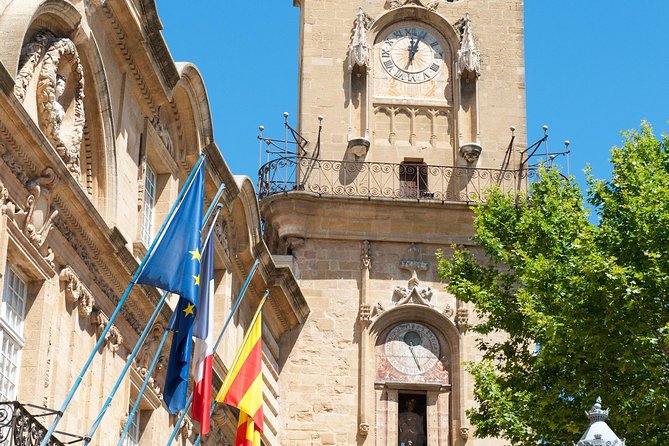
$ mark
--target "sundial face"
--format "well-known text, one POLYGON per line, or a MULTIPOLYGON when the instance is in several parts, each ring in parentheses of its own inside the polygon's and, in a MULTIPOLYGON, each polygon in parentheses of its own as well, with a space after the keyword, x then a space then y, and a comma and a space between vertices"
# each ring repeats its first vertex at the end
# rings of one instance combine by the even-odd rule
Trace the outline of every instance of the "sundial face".
POLYGON ((409 375, 417 375, 425 373, 431 370, 438 362, 440 355, 440 350, 439 343, 435 334, 427 326, 417 323, 403 323, 394 327, 387 335, 384 348, 385 355, 389 363, 400 372, 409 375))

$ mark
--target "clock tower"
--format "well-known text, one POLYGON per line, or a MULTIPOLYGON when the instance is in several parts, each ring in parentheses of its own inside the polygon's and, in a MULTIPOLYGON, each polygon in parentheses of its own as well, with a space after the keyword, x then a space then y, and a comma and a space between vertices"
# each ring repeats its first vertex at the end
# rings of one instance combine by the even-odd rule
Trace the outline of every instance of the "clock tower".
POLYGON ((448 257, 454 245, 472 245, 472 206, 485 198, 487 188, 497 186, 512 193, 524 187, 527 176, 520 163, 520 153, 525 147, 525 97, 522 0, 293 0, 301 12, 300 38, 298 136, 295 152, 286 152, 262 166, 259 177, 260 210, 265 223, 265 237, 271 252, 291 265, 312 311, 306 324, 290 338, 291 354, 281 360, 279 420, 268 420, 267 434, 281 444, 407 446, 502 445, 500 440, 475 438, 464 412, 474 404, 472 379, 461 364, 478 359, 476 337, 466 329, 477 318, 474 309, 450 295, 437 274, 437 252, 448 257))

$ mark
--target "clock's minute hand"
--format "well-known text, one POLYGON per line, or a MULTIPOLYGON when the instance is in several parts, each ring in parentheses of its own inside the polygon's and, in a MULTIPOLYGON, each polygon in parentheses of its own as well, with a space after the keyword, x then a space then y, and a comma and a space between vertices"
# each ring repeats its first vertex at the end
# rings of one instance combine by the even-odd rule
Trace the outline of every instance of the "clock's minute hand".
POLYGON ((424 38, 426 34, 421 35, 416 38, 415 42, 412 38, 411 45, 409 51, 409 61, 412 62, 418 49, 419 42, 420 42, 422 38, 424 38))

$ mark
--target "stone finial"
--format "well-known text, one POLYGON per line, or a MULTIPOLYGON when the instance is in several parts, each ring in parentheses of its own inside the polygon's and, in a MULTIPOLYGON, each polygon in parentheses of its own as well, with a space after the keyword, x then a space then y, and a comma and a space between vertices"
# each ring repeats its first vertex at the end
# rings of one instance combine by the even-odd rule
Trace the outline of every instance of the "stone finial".
POLYGON ((601 397, 598 396, 595 403, 590 411, 586 411, 586 416, 590 419, 591 424, 599 421, 603 422, 607 420, 609 413, 609 409, 603 410, 601 403, 602 402, 601 397))
POLYGON ((458 76, 462 77, 463 74, 472 73, 478 77, 481 71, 480 64, 480 53, 475 43, 471 25, 471 21, 467 11, 464 18, 463 31, 460 48, 457 53, 458 60, 457 65, 458 76))
POLYGON ((350 72, 357 66, 367 69, 369 68, 370 50, 367 38, 367 28, 371 19, 367 15, 360 6, 355 19, 354 31, 351 44, 349 46, 348 69, 350 72))
POLYGON ((606 423, 609 415, 609 410, 602 409, 601 401, 601 397, 597 397, 596 402, 590 410, 586 411, 586 415, 590 421, 590 425, 579 441, 575 446, 625 446, 625 440, 617 437, 617 436, 606 423))

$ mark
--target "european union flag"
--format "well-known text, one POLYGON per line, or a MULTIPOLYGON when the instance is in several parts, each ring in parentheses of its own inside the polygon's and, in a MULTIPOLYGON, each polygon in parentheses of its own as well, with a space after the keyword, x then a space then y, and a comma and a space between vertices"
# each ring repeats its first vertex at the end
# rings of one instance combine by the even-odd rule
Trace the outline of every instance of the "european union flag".
POLYGON ((137 279, 137 283, 152 285, 180 296, 178 304, 171 320, 169 329, 173 332, 166 382, 164 388, 164 399, 171 413, 177 413, 185 407, 192 347, 192 335, 200 278, 200 234, 203 216, 203 196, 204 170, 201 161, 196 167, 196 171, 179 206, 155 243, 155 248, 150 254, 144 268, 137 279))
POLYGON ((151 285, 179 295, 184 299, 195 305, 197 304, 197 287, 199 283, 200 243, 200 236, 203 214, 203 191, 204 173, 203 162, 196 165, 197 170, 178 208, 172 215, 171 219, 156 241, 155 247, 145 265, 136 282, 142 284, 151 285))
POLYGON ((191 353, 193 345, 192 336, 195 313, 195 305, 181 296, 178 305, 170 322, 169 328, 173 333, 164 391, 164 400, 170 413, 175 414, 182 410, 186 406, 191 353))

